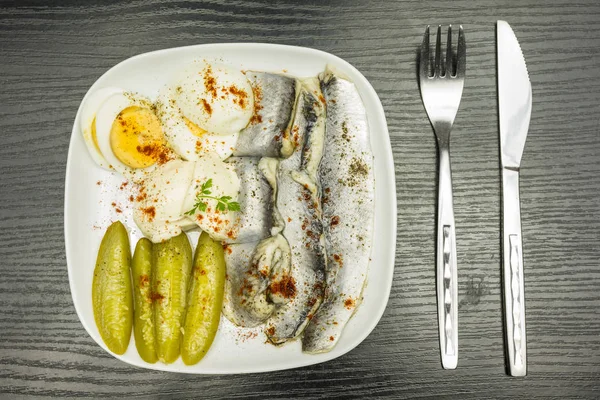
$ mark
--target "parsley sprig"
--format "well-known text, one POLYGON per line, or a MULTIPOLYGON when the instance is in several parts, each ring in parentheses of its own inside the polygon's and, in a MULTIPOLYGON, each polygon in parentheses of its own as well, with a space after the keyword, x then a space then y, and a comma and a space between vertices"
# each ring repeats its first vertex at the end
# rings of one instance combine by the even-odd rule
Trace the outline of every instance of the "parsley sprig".
POLYGON ((205 199, 213 200, 217 201, 216 209, 219 211, 240 211, 240 206, 238 202, 231 201, 232 197, 228 196, 215 197, 210 194, 212 194, 211 189, 213 185, 212 179, 208 179, 207 181, 202 184, 201 189, 196 198, 196 202, 193 206, 193 208, 186 212, 185 211, 185 215, 194 215, 198 209, 201 212, 205 212, 207 208, 207 204, 205 199))

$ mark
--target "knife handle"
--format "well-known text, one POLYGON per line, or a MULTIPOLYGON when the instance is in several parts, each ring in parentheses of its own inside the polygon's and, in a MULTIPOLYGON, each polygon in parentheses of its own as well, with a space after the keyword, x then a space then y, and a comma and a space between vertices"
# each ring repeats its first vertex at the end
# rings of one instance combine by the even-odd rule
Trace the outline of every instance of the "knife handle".
POLYGON ((506 352, 508 356, 509 372, 511 376, 526 376, 526 341, 523 262, 519 189, 519 174, 518 170, 503 168, 503 234, 502 238, 503 248, 503 289, 505 322, 506 352))
POLYGON ((443 369, 455 369, 457 365, 458 353, 458 346, 457 283, 457 270, 455 234, 455 226, 453 210, 453 201, 449 150, 442 148, 439 152, 438 214, 437 221, 436 283, 440 348, 443 369))

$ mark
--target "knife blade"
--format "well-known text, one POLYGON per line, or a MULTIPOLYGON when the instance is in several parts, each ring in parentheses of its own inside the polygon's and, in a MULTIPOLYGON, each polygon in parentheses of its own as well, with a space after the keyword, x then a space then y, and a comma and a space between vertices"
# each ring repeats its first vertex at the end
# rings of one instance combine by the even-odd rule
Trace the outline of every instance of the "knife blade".
POLYGON ((505 321, 506 350, 509 374, 513 376, 526 376, 526 341, 522 241, 519 190, 519 174, 522 156, 529 127, 532 108, 532 90, 524 57, 516 36, 508 23, 504 21, 497 21, 497 62, 501 165, 502 169, 503 219, 502 239, 503 253, 503 290, 505 321))

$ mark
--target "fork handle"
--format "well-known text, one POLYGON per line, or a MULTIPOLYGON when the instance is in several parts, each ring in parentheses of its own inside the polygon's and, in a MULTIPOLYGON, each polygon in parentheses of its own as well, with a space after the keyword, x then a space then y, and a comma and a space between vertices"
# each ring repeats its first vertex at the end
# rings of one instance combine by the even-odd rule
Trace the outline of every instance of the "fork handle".
POLYGON ((519 184, 519 174, 518 170, 503 168, 503 234, 502 238, 503 248, 503 288, 506 342, 506 352, 508 356, 508 368, 511 376, 526 376, 526 342, 523 263, 520 209, 519 184))
POLYGON ((438 213, 437 220, 436 282, 440 347, 442 364, 444 369, 455 369, 457 365, 458 352, 457 309, 457 270, 454 214, 449 149, 442 147, 439 151, 438 213))

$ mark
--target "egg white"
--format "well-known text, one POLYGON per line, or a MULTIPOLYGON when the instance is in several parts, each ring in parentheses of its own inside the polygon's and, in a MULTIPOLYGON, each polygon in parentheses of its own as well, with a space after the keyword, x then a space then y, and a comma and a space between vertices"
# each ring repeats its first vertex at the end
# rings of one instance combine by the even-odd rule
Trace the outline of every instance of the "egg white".
POLYGON ((85 100, 81 108, 80 121, 80 129, 89 153, 96 164, 105 169, 110 170, 109 163, 95 145, 92 135, 92 128, 99 109, 104 102, 110 97, 115 94, 123 92, 122 88, 108 87, 97 90, 89 95, 85 100))
POLYGON ((157 101, 158 116, 161 122, 166 139, 172 149, 181 157, 187 160, 197 160, 205 154, 211 152, 216 153, 221 159, 225 159, 231 156, 238 137, 238 132, 228 135, 220 135, 208 132, 200 136, 196 136, 188 127, 184 121, 184 116, 175 102, 174 88, 170 85, 163 88, 159 94, 157 101))
POLYGON ((195 167, 195 162, 180 160, 172 160, 156 168, 148 174, 141 186, 147 197, 136 203, 133 212, 135 222, 145 236, 155 243, 169 239, 194 226, 192 222, 184 214, 184 202, 193 178, 195 167), (154 215, 150 216, 148 212, 149 207, 153 209, 154 215))
POLYGON ((248 125, 254 111, 254 101, 252 88, 246 76, 240 71, 228 65, 202 60, 197 60, 185 67, 177 74, 172 87, 177 89, 173 97, 182 114, 201 128, 209 132, 224 135, 229 135, 237 133, 248 125), (239 97, 227 89, 234 87, 245 94, 243 107, 238 103, 239 97), (201 104, 205 100, 210 106, 211 112, 207 111, 201 104), (207 83, 206 76, 214 79, 213 84, 207 83))
MULTIPOLYGON (((183 205, 183 210, 191 210, 196 202, 196 198, 201 189, 202 184, 212 178, 211 196, 215 197, 230 196, 232 202, 238 201, 240 186, 240 180, 232 165, 225 163, 213 154, 210 153, 200 158, 196 161, 191 184, 186 195, 183 205)), ((216 210, 217 200, 207 199, 206 203, 208 207, 204 212, 197 209, 191 218, 198 226, 203 231, 208 233, 214 240, 224 240, 228 238, 228 232, 236 230, 237 216, 237 212, 233 211, 220 211, 216 210)))

